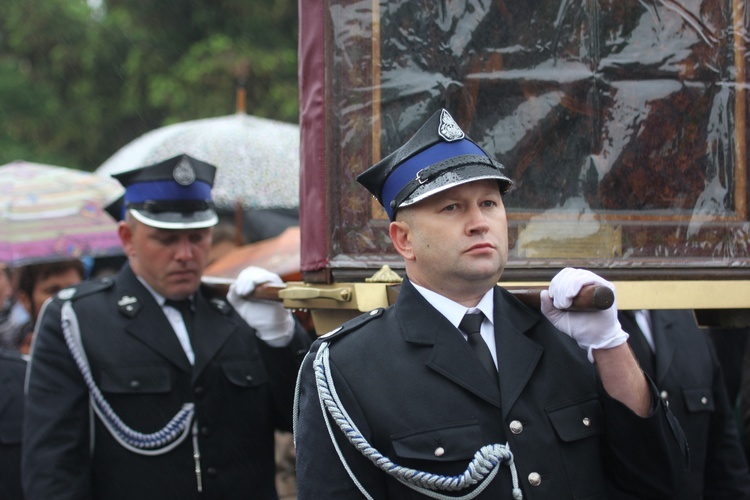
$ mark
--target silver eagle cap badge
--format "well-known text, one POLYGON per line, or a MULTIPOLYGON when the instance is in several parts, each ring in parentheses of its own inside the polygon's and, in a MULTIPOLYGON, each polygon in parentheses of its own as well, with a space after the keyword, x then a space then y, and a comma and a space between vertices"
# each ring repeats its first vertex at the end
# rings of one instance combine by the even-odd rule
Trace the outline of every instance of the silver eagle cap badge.
POLYGON ((463 139, 465 135, 462 129, 458 125, 450 114, 444 109, 442 109, 440 117, 440 121, 437 133, 446 141, 451 142, 463 139))
POLYGON ((186 158, 182 158, 173 171, 173 177, 176 182, 181 185, 186 186, 191 185, 195 181, 196 177, 195 171, 190 163, 186 158))

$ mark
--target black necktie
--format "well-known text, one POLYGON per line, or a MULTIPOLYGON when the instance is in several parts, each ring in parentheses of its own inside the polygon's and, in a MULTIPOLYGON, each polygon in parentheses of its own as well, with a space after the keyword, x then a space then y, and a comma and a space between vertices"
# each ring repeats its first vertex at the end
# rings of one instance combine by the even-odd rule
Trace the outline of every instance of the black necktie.
POLYGON ((655 378, 655 358, 654 353, 635 319, 635 315, 633 311, 628 310, 626 311, 620 311, 619 316, 622 328, 629 334, 628 344, 629 344, 642 369, 653 379, 655 378))
POLYGON ((164 304, 177 309, 181 313, 186 330, 192 344, 194 332, 193 310, 192 312, 191 300, 187 299, 176 301, 167 299, 164 304))
POLYGON ((483 367, 495 378, 497 378, 497 370, 489 348, 480 333, 481 325, 485 315, 481 312, 475 313, 466 313, 459 325, 459 329, 467 335, 468 339, 468 343, 479 359, 483 367))

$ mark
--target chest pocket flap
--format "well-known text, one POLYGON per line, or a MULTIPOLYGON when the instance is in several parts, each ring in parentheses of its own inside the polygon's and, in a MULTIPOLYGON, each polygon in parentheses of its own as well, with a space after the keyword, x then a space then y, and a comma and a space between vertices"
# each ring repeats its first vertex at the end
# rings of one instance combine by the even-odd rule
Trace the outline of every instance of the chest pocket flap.
POLYGON ((553 427, 561 440, 565 442, 572 442, 599 434, 603 432, 603 413, 598 399, 594 398, 553 407, 547 409, 547 413, 553 427))
POLYGON ((465 422, 441 427, 412 431, 392 436, 392 445, 399 457, 439 461, 470 460, 479 449, 486 443, 481 443, 481 432, 478 422, 465 422))
POLYGON ((237 361, 223 363, 222 367, 225 375, 230 382, 239 387, 255 387, 267 383, 269 379, 267 372, 263 364, 259 362, 237 361))
POLYGON ((713 395, 710 389, 702 389, 684 389, 683 394, 686 407, 689 412, 714 411, 715 407, 713 395))
POLYGON ((155 367, 135 367, 109 368, 102 370, 99 385, 101 392, 119 394, 142 393, 168 393, 171 389, 171 383, 169 374, 169 370, 165 367, 153 366, 155 367))

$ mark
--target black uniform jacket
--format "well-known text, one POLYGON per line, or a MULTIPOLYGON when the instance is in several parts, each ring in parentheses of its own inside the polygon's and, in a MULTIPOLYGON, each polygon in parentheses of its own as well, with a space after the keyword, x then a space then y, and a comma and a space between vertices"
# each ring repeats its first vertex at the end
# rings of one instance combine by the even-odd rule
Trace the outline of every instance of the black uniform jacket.
MULTIPOLYGON (((195 367, 191 366, 174 332, 158 304, 126 264, 114 280, 108 279, 80 284, 71 300, 79 321, 83 344, 96 383, 113 409, 126 425, 143 434, 160 430, 187 402, 195 403, 203 494, 200 498, 275 499, 274 427, 290 429, 294 387, 300 355, 296 349, 309 339, 301 330, 289 348, 274 349, 262 342, 227 302, 197 293, 194 300, 195 320, 195 367)), ((196 467, 192 437, 162 456, 142 456, 129 451, 117 443, 90 409, 89 392, 64 340, 60 322, 63 291, 45 307, 35 339, 29 371, 24 424, 23 481, 28 500, 75 499, 198 499, 196 467)))
MULTIPOLYGON (((688 310, 651 310, 651 329, 656 351, 652 366, 646 358, 652 351, 644 351, 645 344, 636 344, 644 340, 638 326, 629 316, 621 314, 620 319, 624 330, 629 333, 634 352, 645 370, 653 379, 663 398, 679 422, 686 436, 690 450, 690 472, 684 487, 672 499, 750 499, 750 476, 738 435, 737 425, 727 395, 721 367, 718 361, 708 332, 697 328, 692 312, 688 310)), ((610 497, 614 499, 634 497, 613 492, 610 497)))
MULTIPOLYGON (((605 499, 605 477, 640 492, 641 498, 660 498, 682 485, 687 464, 686 445, 679 426, 653 390, 653 415, 640 419, 625 406, 605 395, 587 355, 571 338, 555 329, 539 312, 531 310, 501 288, 495 288, 494 322, 496 333, 500 390, 475 357, 460 333, 418 293, 406 279, 394 306, 360 317, 322 341, 330 341, 330 363, 337 395, 367 442, 397 465, 427 472, 453 476, 463 473, 475 453, 484 445, 509 442, 525 499, 605 499)), ((305 360, 300 376, 300 406, 296 432, 298 499, 361 499, 360 493, 339 460, 324 423, 313 370, 313 359, 322 342, 318 339, 305 360)), ((377 468, 344 438, 338 426, 333 429, 349 468, 374 499, 425 498, 377 468)), ((498 475, 478 498, 496 499, 511 498, 512 488, 510 468, 502 464, 498 475)))
POLYGON ((26 367, 26 362, 17 351, 0 349, 0 500, 22 500, 20 475, 23 402, 23 390, 26 367))

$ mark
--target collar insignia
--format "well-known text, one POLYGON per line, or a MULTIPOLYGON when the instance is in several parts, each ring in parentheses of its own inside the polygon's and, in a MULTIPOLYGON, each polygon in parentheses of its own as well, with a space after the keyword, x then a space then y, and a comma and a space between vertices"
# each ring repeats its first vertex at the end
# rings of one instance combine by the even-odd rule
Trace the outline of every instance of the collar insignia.
POLYGON ((132 296, 122 296, 117 303, 120 312, 129 317, 133 317, 139 311, 141 306, 136 297, 132 296))
POLYGON ((122 307, 125 306, 134 304, 138 302, 137 298, 132 296, 123 296, 118 302, 118 306, 122 307))
POLYGON ((227 314, 229 311, 229 307, 226 301, 219 299, 215 298, 210 300, 211 304, 222 313, 227 314))

